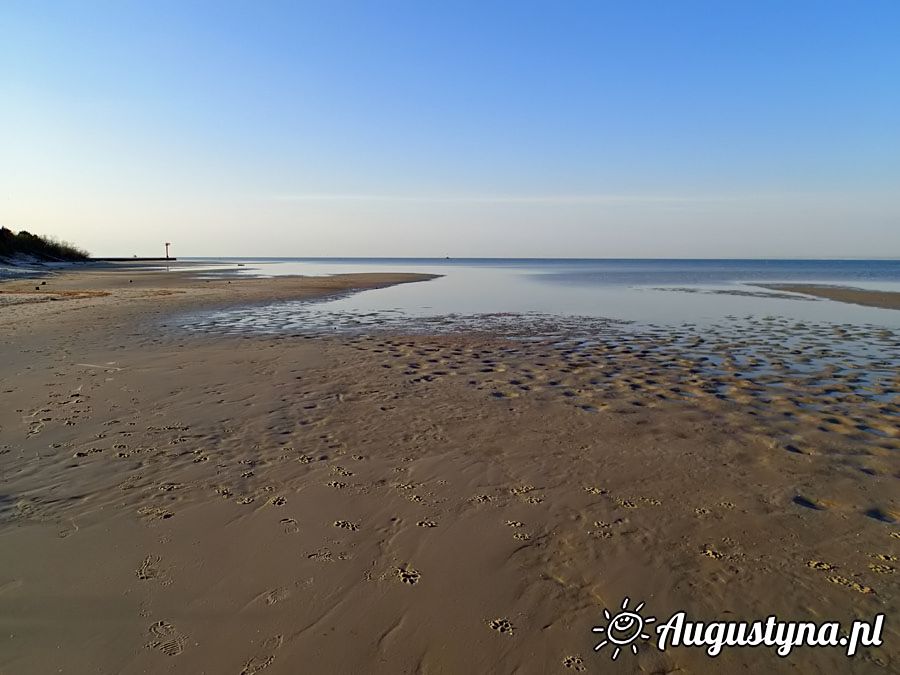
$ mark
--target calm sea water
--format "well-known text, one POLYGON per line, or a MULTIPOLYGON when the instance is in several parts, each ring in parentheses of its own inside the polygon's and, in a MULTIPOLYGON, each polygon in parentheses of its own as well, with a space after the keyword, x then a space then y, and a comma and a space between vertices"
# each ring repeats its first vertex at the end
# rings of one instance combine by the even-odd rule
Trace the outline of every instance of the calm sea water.
POLYGON ((351 294, 318 302, 293 302, 229 310, 204 317, 219 327, 301 330, 308 328, 361 328, 387 324, 395 328, 427 319, 505 314, 536 314, 554 317, 590 317, 658 324, 716 322, 728 317, 771 317, 900 328, 900 311, 865 307, 769 291, 754 284, 784 282, 803 282, 900 291, 900 260, 649 260, 298 258, 259 258, 251 259, 220 259, 217 266, 212 259, 193 259, 193 263, 210 263, 209 274, 265 275, 323 275, 362 272, 414 272, 443 275, 434 280, 351 294))

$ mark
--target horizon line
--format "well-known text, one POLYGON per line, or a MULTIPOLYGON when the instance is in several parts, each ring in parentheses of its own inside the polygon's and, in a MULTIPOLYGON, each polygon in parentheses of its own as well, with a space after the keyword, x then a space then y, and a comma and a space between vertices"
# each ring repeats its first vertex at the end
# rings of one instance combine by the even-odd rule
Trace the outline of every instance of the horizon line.
POLYGON ((671 260, 688 261, 817 261, 900 261, 900 256, 878 257, 861 256, 847 257, 766 257, 658 257, 654 256, 640 257, 624 257, 620 256, 604 257, 587 257, 553 256, 546 257, 530 256, 366 256, 338 256, 332 255, 302 256, 234 255, 206 256, 183 254, 179 259, 199 259, 210 260, 223 259, 246 260, 260 259, 271 260, 434 260, 439 261, 452 260, 531 260, 535 261, 548 260, 589 261, 671 260))

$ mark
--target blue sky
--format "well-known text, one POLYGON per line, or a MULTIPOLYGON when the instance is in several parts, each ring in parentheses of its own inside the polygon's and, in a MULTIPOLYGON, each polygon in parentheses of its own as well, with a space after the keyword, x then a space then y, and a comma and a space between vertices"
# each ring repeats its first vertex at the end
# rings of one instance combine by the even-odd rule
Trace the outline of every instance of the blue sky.
POLYGON ((167 239, 179 255, 341 255, 789 257, 900 256, 900 2, 264 2, 7 2, 0 11, 0 224, 74 239, 96 254, 152 254, 167 239))

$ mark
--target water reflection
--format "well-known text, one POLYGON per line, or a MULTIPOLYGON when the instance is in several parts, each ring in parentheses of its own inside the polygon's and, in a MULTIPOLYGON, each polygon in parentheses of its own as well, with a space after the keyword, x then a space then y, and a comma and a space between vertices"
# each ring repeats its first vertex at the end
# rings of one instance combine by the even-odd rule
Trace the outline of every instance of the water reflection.
POLYGON ((443 275, 431 281, 372 290, 315 303, 300 302, 233 310, 218 317, 218 321, 251 324, 270 330, 279 324, 292 331, 300 324, 356 327, 379 322, 378 312, 393 326, 404 317, 418 321, 452 315, 467 316, 486 314, 536 314, 560 317, 590 317, 649 323, 714 322, 729 316, 779 316, 805 320, 900 327, 900 312, 817 299, 759 288, 752 283, 784 281, 841 284, 900 291, 900 261, 597 261, 569 260, 416 260, 328 259, 255 261, 247 259, 219 268, 219 273, 266 275, 323 275, 360 272, 411 272, 443 275))

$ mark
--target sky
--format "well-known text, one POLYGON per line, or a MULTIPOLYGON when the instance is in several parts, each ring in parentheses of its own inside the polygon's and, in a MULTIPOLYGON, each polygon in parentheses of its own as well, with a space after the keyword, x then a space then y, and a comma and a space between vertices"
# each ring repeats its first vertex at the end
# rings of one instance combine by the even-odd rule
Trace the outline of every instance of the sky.
POLYGON ((612 2, 451 1, 169 2, 3 0, 0 4, 0 225, 68 239, 97 255, 161 255, 166 240, 178 256, 700 257, 900 257, 900 3, 856 1, 612 2))

